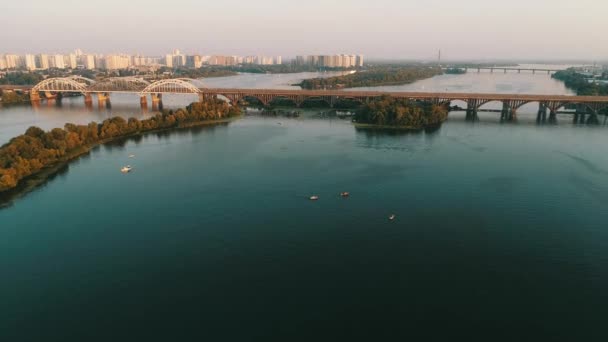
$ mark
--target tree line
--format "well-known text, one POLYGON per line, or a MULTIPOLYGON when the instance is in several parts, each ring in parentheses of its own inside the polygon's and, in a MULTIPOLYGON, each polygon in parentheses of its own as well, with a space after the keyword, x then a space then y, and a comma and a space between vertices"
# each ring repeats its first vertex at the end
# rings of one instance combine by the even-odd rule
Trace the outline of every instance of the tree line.
POLYGON ((0 98, 2 101, 1 100, 0 104, 12 104, 23 103, 29 101, 30 99, 28 94, 20 93, 12 91, 6 91, 0 90, 0 98))
POLYGON ((44 79, 44 76, 38 73, 28 72, 10 72, 0 78, 0 85, 34 85, 38 83, 44 79))
POLYGON ((565 70, 558 71, 551 76, 554 78, 564 82, 567 87, 576 91, 577 95, 586 96, 608 96, 608 84, 598 84, 594 82, 589 82, 586 76, 576 72, 573 68, 565 70))
POLYGON ((439 125, 448 118, 448 105, 438 105, 427 102, 417 101, 385 95, 364 105, 355 113, 355 122, 383 126, 405 127, 415 129, 420 129, 439 125))
POLYGON ((231 106, 225 102, 217 99, 210 99, 200 102, 192 103, 184 109, 179 109, 175 111, 165 111, 145 120, 134 118, 125 119, 121 117, 115 117, 105 120, 101 123, 92 122, 87 125, 77 125, 69 123, 62 128, 55 128, 49 131, 45 131, 35 126, 28 128, 25 134, 16 137, 0 148, 0 192, 15 188, 22 179, 38 172, 44 168, 66 160, 86 151, 90 147, 110 140, 133 135, 137 135, 156 130, 182 127, 211 120, 223 119, 240 115, 240 109, 236 106, 231 106))
POLYGON ((309 90, 349 88, 407 84, 415 81, 432 77, 443 73, 441 68, 437 66, 414 65, 410 66, 382 66, 371 67, 366 70, 351 74, 327 78, 316 78, 305 80, 300 83, 301 88, 309 90))

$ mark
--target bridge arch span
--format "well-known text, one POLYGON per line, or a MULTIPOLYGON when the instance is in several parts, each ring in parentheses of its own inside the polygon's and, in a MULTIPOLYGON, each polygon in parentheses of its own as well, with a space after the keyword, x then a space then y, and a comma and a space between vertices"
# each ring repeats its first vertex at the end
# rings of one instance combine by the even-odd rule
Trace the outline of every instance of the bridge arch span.
POLYGON ((250 104, 257 105, 265 106, 269 103, 265 101, 264 102, 264 98, 260 96, 252 95, 245 95, 236 101, 238 102, 243 101, 250 104), (252 101, 253 99, 253 103, 252 101))
POLYGON ((96 81, 89 78, 84 77, 79 75, 73 75, 66 78, 72 79, 87 86, 88 86, 92 85, 96 83, 96 81))
POLYGON ((561 109, 566 109, 565 107, 569 105, 577 105, 582 106, 589 110, 591 114, 592 113, 598 113, 603 110, 608 108, 608 103, 590 103, 582 101, 583 102, 562 102, 554 104, 549 104, 549 109, 556 112, 561 109))
POLYGON ((279 95, 280 96, 275 96, 268 101, 268 104, 272 105, 277 103, 284 102, 282 103, 288 102, 292 103, 292 105, 296 106, 296 107, 300 105, 300 104, 295 96, 279 95))
POLYGON ((53 93, 60 92, 66 92, 85 93, 87 87, 86 85, 75 80, 70 78, 49 78, 42 81, 37 84, 32 88, 32 92, 38 93, 39 92, 49 92, 53 93))
POLYGON ((94 84, 90 86, 87 90, 90 92, 139 92, 146 88, 151 83, 143 79, 134 77, 112 77, 114 78, 109 78, 94 84))
POLYGON ((500 108, 502 108, 504 102, 500 100, 480 100, 482 101, 478 102, 477 107, 476 109, 479 110, 483 107, 489 104, 497 103, 500 104, 500 108))
POLYGON ((152 94, 172 93, 173 94, 200 94, 200 89, 189 79, 163 79, 150 84, 146 87, 140 92, 141 95, 152 94))

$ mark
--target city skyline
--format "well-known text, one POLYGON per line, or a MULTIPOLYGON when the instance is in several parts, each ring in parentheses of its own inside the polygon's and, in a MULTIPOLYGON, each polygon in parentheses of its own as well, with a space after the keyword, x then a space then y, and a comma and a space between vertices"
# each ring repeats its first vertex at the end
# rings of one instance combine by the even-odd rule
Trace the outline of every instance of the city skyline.
POLYGON ((143 67, 155 69, 159 67, 178 68, 182 67, 193 68, 200 68, 205 65, 214 66, 261 65, 277 65, 294 63, 300 65, 308 65, 318 67, 327 67, 350 68, 363 66, 364 56, 351 54, 321 55, 304 55, 291 59, 284 60, 282 56, 250 55, 245 56, 229 55, 212 55, 186 54, 177 49, 161 56, 147 56, 139 54, 96 54, 83 52, 80 48, 66 54, 47 53, 5 54, 0 54, 0 70, 21 70, 25 69, 29 71, 55 69, 87 69, 116 70, 143 67))
POLYGON ((306 54, 330 54, 346 51, 367 55, 369 59, 433 59, 438 49, 442 50, 445 59, 569 59, 604 60, 608 58, 608 46, 600 43, 607 26, 601 14, 608 12, 608 4, 590 0, 573 2, 564 0, 512 1, 505 7, 478 0, 464 0, 457 3, 433 0, 424 3, 392 0, 335 2, 330 4, 317 0, 280 4, 267 0, 252 3, 240 0, 225 4, 218 2, 207 4, 202 8, 196 1, 176 0, 172 5, 176 14, 168 16, 165 8, 140 1, 121 2, 111 0, 91 11, 88 5, 59 0, 51 4, 35 0, 27 3, 12 2, 0 5, 0 38, 6 53, 27 53, 34 48, 38 51, 67 51, 77 46, 87 51, 109 51, 161 56, 168 47, 179 46, 187 53, 194 54, 204 49, 209 54, 241 55, 256 54, 291 56, 306 54), (145 7, 146 16, 137 15, 145 7))

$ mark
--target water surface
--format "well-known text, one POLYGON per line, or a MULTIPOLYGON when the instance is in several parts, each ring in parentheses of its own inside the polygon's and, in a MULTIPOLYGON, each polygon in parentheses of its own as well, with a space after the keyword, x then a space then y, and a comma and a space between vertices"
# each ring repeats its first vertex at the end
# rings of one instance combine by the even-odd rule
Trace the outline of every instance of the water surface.
MULTIPOLYGON (((148 135, 143 138, 99 147, 44 186, 0 212, 0 337, 4 340, 317 340, 380 339, 453 340, 482 336, 484 340, 566 340, 601 341, 606 339, 608 268, 608 168, 606 126, 574 125, 563 115, 557 125, 535 125, 532 114, 523 113, 516 124, 501 124, 496 113, 480 113, 481 121, 465 123, 463 113, 453 113, 440 130, 432 134, 390 134, 356 130, 348 120, 318 119, 312 112, 297 119, 248 116, 227 125, 148 135), (132 174, 122 175, 118 169, 127 163, 135 166, 132 174), (343 190, 352 193, 348 200, 338 196, 343 190), (317 203, 306 199, 313 194, 321 197, 317 203)), ((89 119, 114 114, 102 111, 85 112, 76 101, 72 111, 12 109, 0 112, 0 120, 15 130, 30 123, 52 125, 63 117, 89 119)), ((537 74, 535 89, 560 86, 550 79, 537 74)), ((507 81, 496 75, 488 90, 507 81)), ((462 86, 477 83, 465 74, 462 86)), ((459 82, 449 76, 432 82, 459 82)), ((123 110, 139 111, 125 102, 123 110)))

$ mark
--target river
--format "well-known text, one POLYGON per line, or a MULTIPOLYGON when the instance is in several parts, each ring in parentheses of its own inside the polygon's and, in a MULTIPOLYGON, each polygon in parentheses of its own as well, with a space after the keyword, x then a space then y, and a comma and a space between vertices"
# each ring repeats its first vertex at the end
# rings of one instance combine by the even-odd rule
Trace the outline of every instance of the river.
MULTIPOLYGON (((348 120, 320 118, 311 112, 294 119, 250 115, 226 125, 147 135, 139 139, 101 146, 76 161, 47 184, 0 211, 0 336, 3 341, 40 340, 212 340, 216 341, 350 339, 389 340, 458 340, 475 336, 490 340, 568 340, 593 341, 606 340, 605 319, 608 315, 608 229, 608 158, 604 149, 608 140, 606 126, 573 125, 569 116, 559 115, 557 125, 535 125, 535 108, 520 111, 518 123, 501 124, 497 113, 481 113, 479 122, 465 122, 463 113, 453 113, 439 131, 431 134, 387 134, 356 130, 348 120), (135 171, 125 175, 118 171, 122 165, 131 164, 135 171), (346 200, 338 195, 345 190, 352 194, 346 200), (306 199, 313 194, 321 197, 316 203, 306 199)), ((111 110, 85 111, 81 98, 65 99, 62 107, 11 107, 0 110, 0 140, 4 142, 30 125, 52 128, 67 121, 83 123, 117 114, 142 116, 137 99, 115 96, 111 110)), ((404 86, 382 89, 568 94, 572 93, 547 75, 521 73, 446 75, 404 86)), ((244 75, 206 80, 207 86, 287 87, 301 76, 244 75)), ((165 98, 168 106, 187 104, 189 97, 165 98)))

